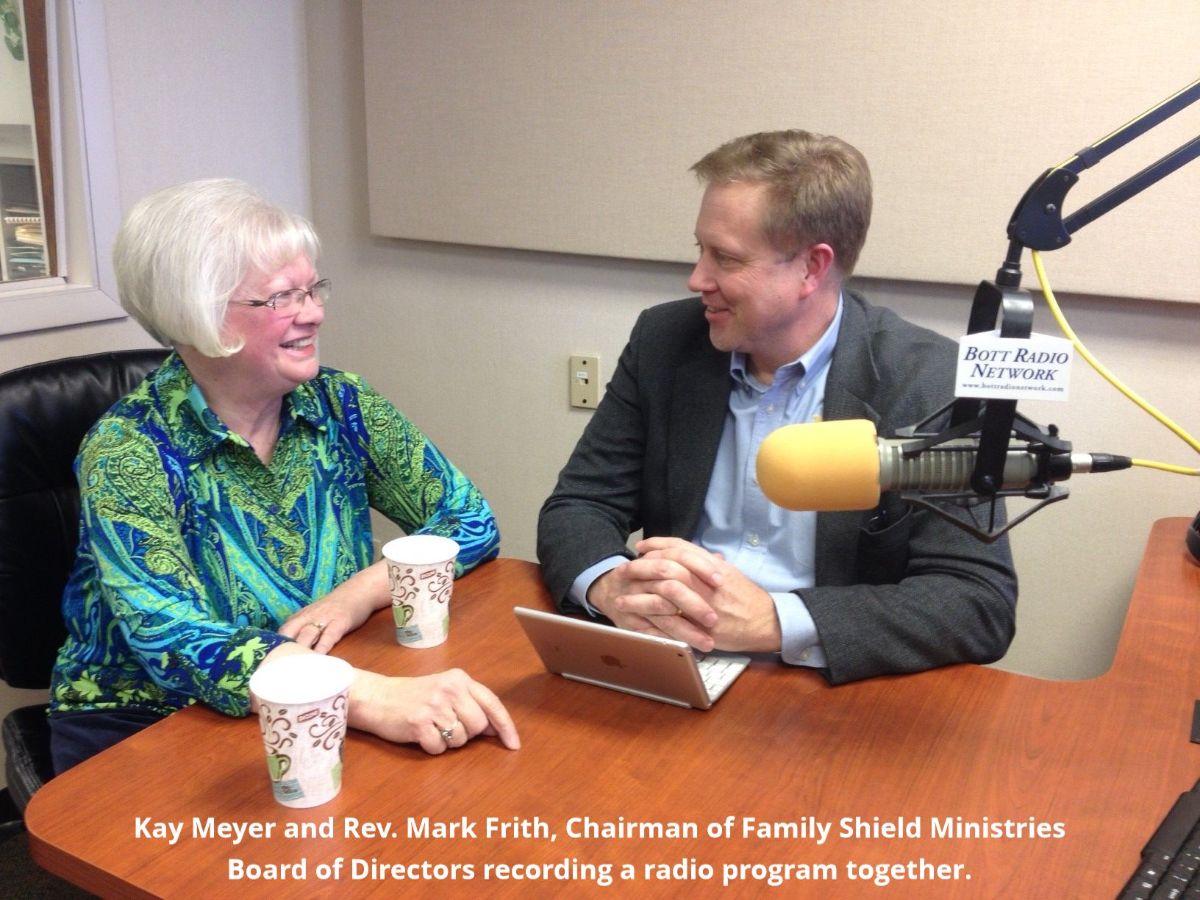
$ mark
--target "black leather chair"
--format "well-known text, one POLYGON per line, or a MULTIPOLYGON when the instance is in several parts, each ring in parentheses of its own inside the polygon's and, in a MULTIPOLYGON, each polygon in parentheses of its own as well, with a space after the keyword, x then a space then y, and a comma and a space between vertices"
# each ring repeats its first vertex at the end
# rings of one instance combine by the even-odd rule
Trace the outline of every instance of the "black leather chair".
MULTIPOLYGON (((14 688, 47 689, 57 651, 66 635, 61 613, 61 595, 75 555, 78 535, 79 496, 72 465, 85 431, 118 399, 129 391, 166 357, 166 350, 152 349, 101 353, 41 363, 0 374, 0 677, 14 688)), ((2 720, 7 790, 18 813, 22 813, 32 794, 53 775, 45 704, 17 708, 2 720)), ((0 830, 12 830, 21 826, 19 818, 0 824, 0 830)))

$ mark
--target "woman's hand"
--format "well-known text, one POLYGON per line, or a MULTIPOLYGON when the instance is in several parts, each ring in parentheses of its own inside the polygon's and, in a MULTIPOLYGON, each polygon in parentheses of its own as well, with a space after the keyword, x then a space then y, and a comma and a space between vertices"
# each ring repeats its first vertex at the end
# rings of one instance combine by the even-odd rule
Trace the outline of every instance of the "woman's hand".
POLYGON ((374 611, 391 602, 385 561, 380 560, 357 573, 325 596, 301 609, 280 626, 279 633, 296 641, 300 646, 321 653, 328 653, 342 637, 360 627, 374 611))
POLYGON ((440 754, 446 750, 463 746, 470 739, 480 735, 495 735, 508 749, 519 749, 520 742, 515 725, 504 706, 494 693, 458 668, 436 674, 418 677, 390 677, 358 669, 351 689, 350 706, 350 725, 391 741, 417 743, 429 754, 440 754))

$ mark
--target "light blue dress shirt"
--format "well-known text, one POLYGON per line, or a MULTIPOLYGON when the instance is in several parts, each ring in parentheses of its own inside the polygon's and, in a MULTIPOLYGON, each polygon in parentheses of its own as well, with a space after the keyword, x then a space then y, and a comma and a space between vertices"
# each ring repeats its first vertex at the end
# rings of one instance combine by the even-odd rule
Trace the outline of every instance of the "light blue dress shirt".
MULTIPOLYGON (((777 370, 771 385, 764 385, 750 374, 745 354, 734 352, 730 365, 732 384, 729 406, 703 508, 692 542, 721 555, 750 579, 772 595, 782 631, 781 659, 790 664, 823 667, 826 661, 812 617, 800 596, 792 591, 814 586, 816 513, 785 510, 766 499, 758 485, 755 473, 758 449, 767 435, 783 425, 820 420, 826 381, 842 318, 842 302, 840 296, 834 320, 812 348, 777 370)), ((610 557, 585 570, 572 585, 570 597, 595 614, 585 600, 587 589, 596 578, 626 561, 623 557, 610 557)))

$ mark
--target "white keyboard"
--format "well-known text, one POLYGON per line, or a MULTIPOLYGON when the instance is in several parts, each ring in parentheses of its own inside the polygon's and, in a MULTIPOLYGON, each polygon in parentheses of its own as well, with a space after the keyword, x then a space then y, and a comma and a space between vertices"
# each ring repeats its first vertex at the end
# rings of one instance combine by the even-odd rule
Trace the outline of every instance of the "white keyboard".
POLYGON ((741 673, 749 663, 749 657, 717 653, 705 654, 696 653, 696 659, 701 678, 711 700, 715 701, 741 673))

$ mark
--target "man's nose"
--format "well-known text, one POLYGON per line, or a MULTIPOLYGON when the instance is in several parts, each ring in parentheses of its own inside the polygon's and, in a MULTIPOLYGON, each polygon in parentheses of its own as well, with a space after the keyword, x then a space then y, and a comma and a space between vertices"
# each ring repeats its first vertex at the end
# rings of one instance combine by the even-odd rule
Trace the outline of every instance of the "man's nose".
POLYGON ((694 266, 687 282, 687 287, 689 291, 700 293, 704 293, 713 289, 713 282, 705 261, 702 257, 694 266))

